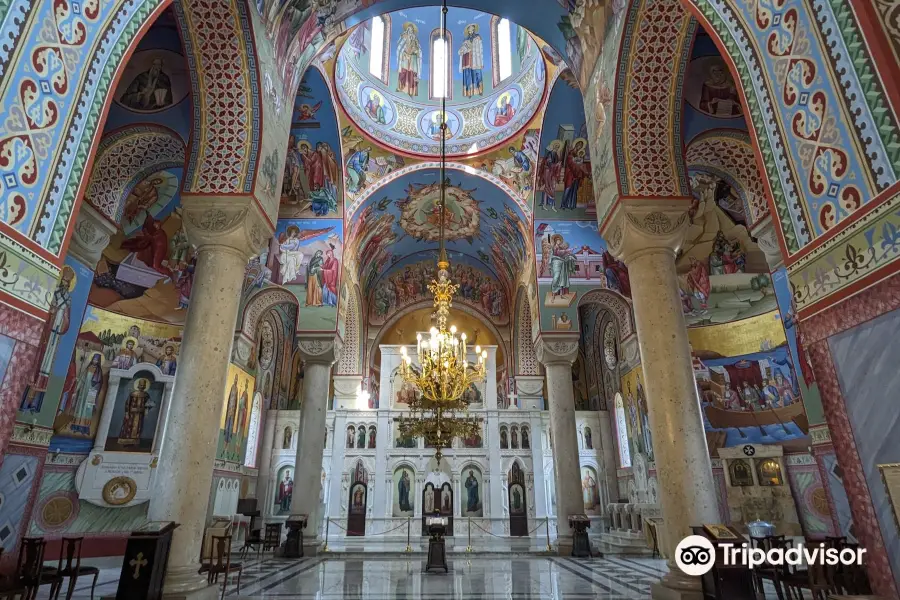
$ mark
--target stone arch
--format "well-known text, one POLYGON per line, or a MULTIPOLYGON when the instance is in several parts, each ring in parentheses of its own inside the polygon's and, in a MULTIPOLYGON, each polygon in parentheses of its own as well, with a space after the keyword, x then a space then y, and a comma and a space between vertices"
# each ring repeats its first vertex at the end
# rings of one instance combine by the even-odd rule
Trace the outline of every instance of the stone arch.
POLYGON ((257 329, 262 318, 269 310, 280 304, 289 304, 299 308, 299 303, 295 295, 281 287, 268 287, 255 292, 250 297, 244 304, 238 323, 237 335, 251 343, 256 339, 257 329))
POLYGON ((747 226, 750 230, 769 214, 766 189, 755 159, 754 149, 749 134, 742 131, 721 129, 705 132, 692 139, 685 152, 688 171, 692 176, 698 173, 708 173, 729 183, 742 200, 747 220, 747 226))
POLYGON ((538 375, 539 371, 537 358, 532 335, 533 326, 531 308, 525 286, 520 286, 517 295, 517 304, 512 328, 513 332, 513 349, 515 356, 516 375, 538 375))
POLYGON ((625 339, 635 333, 635 328, 633 315, 630 303, 622 296, 616 292, 608 289, 593 289, 584 294, 579 301, 578 306, 580 307, 590 304, 598 304, 610 311, 616 318, 620 334, 620 339, 625 339))
POLYGON ((177 132, 160 125, 142 124, 127 127, 108 133, 100 142, 84 196, 86 201, 112 223, 119 224, 122 218, 125 202, 135 185, 151 174, 167 168, 185 168, 185 143, 177 132))

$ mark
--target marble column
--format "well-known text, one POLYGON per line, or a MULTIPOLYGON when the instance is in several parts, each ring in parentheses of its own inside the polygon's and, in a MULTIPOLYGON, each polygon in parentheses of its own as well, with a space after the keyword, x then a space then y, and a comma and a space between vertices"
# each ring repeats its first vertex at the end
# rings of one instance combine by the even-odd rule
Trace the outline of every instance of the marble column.
POLYGON ((573 543, 572 532, 568 522, 569 515, 584 514, 572 373, 572 367, 578 351, 578 336, 567 335, 563 336, 542 334, 536 345, 537 357, 545 369, 546 374, 551 436, 556 487, 557 542, 559 555, 570 555, 573 543))
POLYGON ((149 519, 155 521, 173 521, 177 523, 169 556, 164 592, 169 595, 205 597, 209 592, 205 577, 197 573, 219 434, 219 426, 244 273, 248 259, 262 248, 271 231, 252 198, 231 197, 223 198, 192 196, 183 199, 184 227, 189 240, 196 248, 196 270, 179 359, 179 370, 171 400, 170 421, 165 432, 156 489, 148 511, 149 519))
MULTIPOLYGON (((300 422, 295 463, 294 491, 291 506, 291 514, 308 514, 308 524, 304 534, 311 546, 303 551, 315 552, 320 536, 320 520, 323 516, 322 497, 322 475, 326 422, 326 416, 332 366, 338 359, 342 343, 335 333, 315 337, 308 335, 298 341, 298 348, 304 364, 304 379, 300 422)), ((345 435, 336 431, 334 435, 345 435)))
POLYGON ((274 501, 273 497, 270 502, 269 490, 274 480, 274 473, 271 473, 271 463, 275 439, 275 430, 279 411, 266 408, 264 415, 263 433, 261 438, 259 454, 256 496, 258 504, 257 508, 264 515, 270 514, 274 501))
POLYGON ((599 410, 601 456, 603 468, 603 485, 606 490, 606 498, 602 504, 604 513, 606 513, 606 503, 618 501, 618 488, 617 475, 618 461, 616 455, 615 429, 613 424, 614 414, 614 405, 611 410, 599 410))
MULTIPOLYGON (((719 522, 714 483, 679 292, 675 263, 675 257, 688 224, 687 211, 691 199, 653 200, 620 200, 603 232, 612 253, 626 263, 629 271, 636 326, 641 357, 658 475, 660 501, 665 522, 662 544, 668 556, 672 558, 678 542, 691 533, 691 526, 719 522)), ((700 598, 700 579, 685 576, 670 558, 668 574, 651 588, 653 599, 684 598, 700 598)))

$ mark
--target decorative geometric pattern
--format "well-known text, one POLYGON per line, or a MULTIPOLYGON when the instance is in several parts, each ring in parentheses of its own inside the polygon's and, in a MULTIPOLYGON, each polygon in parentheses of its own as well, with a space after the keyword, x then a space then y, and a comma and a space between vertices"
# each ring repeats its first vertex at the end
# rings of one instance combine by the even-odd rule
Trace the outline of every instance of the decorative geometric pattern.
POLYGON ((33 344, 40 339, 43 326, 42 320, 33 317, 0 303, 0 334, 13 339, 16 341, 4 378, 0 383, 0 458, 5 453, 13 433, 17 410, 28 381, 23 374, 32 372, 38 357, 37 346, 33 344))
POLYGON ((853 517, 854 529, 862 547, 867 548, 867 561, 868 573, 875 595, 896 596, 897 591, 885 548, 879 523, 874 510, 843 395, 841 390, 828 341, 831 336, 850 329, 875 317, 900 308, 900 295, 897 291, 897 279, 893 278, 881 282, 854 296, 813 316, 801 323, 803 342, 812 363, 836 454, 843 473, 843 481, 848 496, 853 517))
POLYGON ((519 312, 516 324, 516 338, 514 342, 514 349, 517 353, 517 375, 539 375, 538 363, 532 336, 532 318, 530 305, 525 288, 519 288, 519 312))
POLYGON ((298 302, 296 296, 292 293, 282 288, 266 288, 257 292, 248 299, 243 307, 240 323, 240 331, 247 340, 255 340, 257 329, 263 316, 268 310, 281 304, 290 305, 291 311, 295 313, 298 302))
POLYGON ((600 289, 595 289, 589 291, 584 294, 579 302, 579 306, 583 306, 591 304, 598 304, 604 308, 609 309, 616 318, 621 341, 635 333, 634 322, 630 304, 617 293, 610 290, 600 289))
POLYGON ((250 25, 241 0, 198 0, 184 3, 175 3, 176 13, 182 26, 184 45, 191 67, 194 124, 191 154, 183 188, 185 192, 206 193, 248 193, 252 191, 261 130, 258 81, 250 25))
POLYGON ((344 335, 344 345, 336 369, 337 375, 360 374, 362 370, 362 361, 360 343, 360 328, 361 318, 358 294, 356 286, 350 286, 347 296, 346 321, 344 335))
POLYGON ((748 219, 748 229, 752 227, 769 214, 765 190, 749 135, 732 130, 715 130, 700 135, 693 139, 687 149, 685 154, 688 171, 700 170, 706 171, 727 179, 736 184, 736 191, 743 201, 748 219))
POLYGON ((686 196, 688 188, 687 175, 680 149, 682 107, 676 104, 676 98, 681 98, 681 87, 696 23, 678 0, 638 0, 632 4, 623 40, 618 79, 616 117, 618 171, 622 195, 675 197, 686 196))
POLYGON ((874 0, 874 5, 883 30, 891 45, 894 60, 900 64, 900 4, 895 0, 874 0))
POLYGON ((165 127, 154 125, 140 125, 122 129, 104 137, 99 146, 84 199, 112 222, 118 223, 121 219, 126 200, 135 185, 148 175, 166 168, 183 168, 185 159, 185 144, 177 133, 165 127))

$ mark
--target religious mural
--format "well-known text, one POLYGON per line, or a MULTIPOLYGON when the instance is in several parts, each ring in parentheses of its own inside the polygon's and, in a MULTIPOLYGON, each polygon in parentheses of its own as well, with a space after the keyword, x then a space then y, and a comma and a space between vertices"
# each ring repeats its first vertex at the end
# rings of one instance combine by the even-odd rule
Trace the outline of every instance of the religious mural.
POLYGON ((541 304, 540 316, 542 329, 577 332, 578 302, 581 294, 598 287, 612 290, 630 298, 630 282, 625 264, 615 259, 608 250, 606 242, 600 237, 595 221, 536 221, 534 238, 537 263, 538 293, 541 304))
POLYGON ((131 57, 121 77, 120 84, 114 95, 115 101, 124 108, 137 113, 155 113, 166 110, 185 99, 189 95, 188 76, 184 56, 177 52, 161 48, 136 51, 131 57))
POLYGON ((393 492, 393 504, 392 513, 393 517, 409 517, 414 515, 415 505, 415 475, 413 470, 408 467, 401 467, 395 470, 393 478, 394 491, 393 492))
POLYGON ((560 78, 554 85, 544 116, 534 194, 534 209, 536 218, 585 218, 594 213, 592 169, 587 127, 584 115, 584 101, 579 90, 560 78))
POLYGON ((38 361, 31 373, 19 375, 28 380, 23 396, 19 401, 17 420, 45 427, 51 426, 65 383, 73 350, 78 336, 78 327, 85 310, 93 272, 83 264, 71 257, 67 257, 51 299, 49 317, 43 327, 38 345, 38 361))
POLYGON ((229 364, 224 403, 221 419, 216 459, 243 464, 249 436, 249 427, 255 383, 255 378, 234 364, 229 364))
POLYGON ((161 382, 156 382, 150 372, 139 372, 132 378, 123 378, 119 380, 118 389, 109 429, 104 446, 105 451, 149 453, 153 451, 156 439, 158 421, 162 410, 165 385, 161 382))
POLYGON ((622 377, 622 393, 629 441, 631 445, 630 456, 635 456, 639 453, 645 456, 648 462, 653 462, 654 458, 652 432, 650 427, 646 393, 643 383, 642 365, 638 365, 622 377))
POLYGON ((440 36, 440 12, 432 7, 421 7, 383 15, 358 26, 343 45, 334 66, 337 93, 344 110, 355 124, 377 140, 403 152, 416 155, 439 155, 443 121, 448 125, 443 132, 448 156, 467 154, 503 143, 529 122, 541 105, 547 75, 544 61, 529 33, 516 25, 469 9, 453 8, 453 17, 446 21, 446 36, 440 36), (448 72, 434 76, 439 64, 435 51, 449 58, 448 72), (437 109, 444 96, 447 100, 446 114, 437 109), (501 65, 507 65, 508 72, 500 73, 501 65))
POLYGON ((600 492, 599 481, 596 470, 591 467, 581 467, 582 483, 583 505, 585 513, 590 515, 602 513, 601 499, 600 492))
POLYGON ((328 86, 319 70, 313 67, 308 70, 301 81, 293 109, 290 134, 286 154, 286 162, 281 189, 281 207, 279 212, 280 218, 321 217, 343 217, 342 173, 337 121, 328 86))
MULTIPOLYGON (((390 274, 379 280, 375 287, 369 319, 370 324, 377 325, 404 307, 418 302, 431 300, 432 296, 427 287, 431 280, 436 278, 436 252, 423 252, 401 260, 391 268, 390 274)), ((451 278, 459 287, 453 299, 454 303, 466 304, 475 308, 498 324, 506 323, 509 319, 508 301, 503 287, 494 275, 485 271, 483 264, 459 253, 449 253, 451 264, 451 278)))
POLYGON ((461 510, 462 517, 480 517, 484 516, 483 497, 484 490, 482 473, 477 467, 471 466, 462 468, 463 486, 461 510))
POLYGON ((275 480, 274 507, 273 515, 289 515, 290 511, 293 494, 294 480, 293 481, 294 469, 293 465, 285 465, 279 469, 275 480))
POLYGON ((88 452, 91 448, 107 393, 109 370, 113 368, 128 369, 139 363, 155 364, 165 375, 175 375, 181 342, 181 328, 170 324, 134 319, 88 305, 74 344, 74 351, 67 356, 58 409, 54 412, 52 446, 68 452, 88 452))
POLYGON ((271 272, 271 280, 287 288, 298 298, 300 306, 297 330, 336 330, 337 326, 339 284, 341 280, 341 267, 343 256, 343 224, 342 220, 322 219, 283 219, 279 221, 268 252, 266 265, 271 272))

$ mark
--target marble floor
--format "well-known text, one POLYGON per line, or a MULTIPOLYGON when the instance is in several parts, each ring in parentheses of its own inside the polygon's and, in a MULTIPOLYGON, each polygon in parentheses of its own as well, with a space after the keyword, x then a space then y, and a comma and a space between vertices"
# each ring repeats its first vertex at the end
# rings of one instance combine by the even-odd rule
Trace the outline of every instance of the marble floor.
MULTIPOLYGON (((245 560, 240 592, 230 580, 225 597, 235 600, 334 600, 343 599, 366 600, 454 600, 458 599, 475 600, 625 600, 649 598, 650 585, 666 572, 665 561, 617 556, 590 560, 529 555, 453 557, 449 559, 450 573, 435 572, 424 574, 424 555, 403 557, 345 556, 330 554, 325 557, 296 560, 269 558, 245 560)), ((95 595, 96 599, 115 594, 119 570, 111 565, 102 569, 95 595)), ((73 600, 90 599, 90 580, 77 582, 73 600)), ((38 598, 47 599, 49 587, 44 587, 38 598)))

